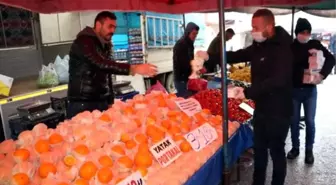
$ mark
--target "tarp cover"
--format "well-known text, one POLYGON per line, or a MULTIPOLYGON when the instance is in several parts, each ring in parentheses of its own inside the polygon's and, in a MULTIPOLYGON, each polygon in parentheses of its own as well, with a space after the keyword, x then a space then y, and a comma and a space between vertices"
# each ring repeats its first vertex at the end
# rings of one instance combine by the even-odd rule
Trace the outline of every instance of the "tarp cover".
MULTIPOLYGON (((2 4, 22 8, 41 13, 52 13, 76 11, 95 10, 107 10, 130 11, 150 11, 162 13, 184 13, 195 12, 218 11, 218 0, 0 0, 0 4, 2 4)), ((277 6, 294 5, 299 6, 319 2, 319 0, 225 0, 225 8, 233 8, 255 6, 277 6)))
MULTIPOLYGON (((302 6, 297 6, 295 7, 295 11, 303 11, 310 14, 323 17, 336 17, 336 1, 334 0, 322 0, 322 1, 315 3, 302 6)), ((283 6, 272 6, 268 8, 276 15, 282 15, 291 14, 293 6, 287 5, 283 6)), ((245 7, 243 8, 236 8, 230 9, 230 11, 246 13, 253 13, 258 9, 261 7, 245 7)))

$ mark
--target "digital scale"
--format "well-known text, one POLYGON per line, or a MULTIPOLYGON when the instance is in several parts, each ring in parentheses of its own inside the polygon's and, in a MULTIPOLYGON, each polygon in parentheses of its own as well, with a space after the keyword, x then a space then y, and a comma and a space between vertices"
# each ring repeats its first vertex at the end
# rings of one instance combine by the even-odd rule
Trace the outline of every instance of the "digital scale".
POLYGON ((17 139, 18 135, 22 132, 26 130, 32 130, 35 125, 39 123, 43 123, 49 127, 47 128, 56 128, 59 123, 63 121, 64 121, 65 117, 64 113, 58 112, 51 108, 51 102, 36 101, 36 102, 31 103, 17 107, 17 114, 10 116, 8 121, 9 127, 11 131, 11 138, 13 139, 17 139))
POLYGON ((19 117, 33 121, 44 118, 55 112, 51 107, 51 103, 50 102, 46 102, 39 101, 32 103, 28 104, 18 107, 17 108, 18 113, 19 117))
POLYGON ((135 92, 135 89, 131 86, 131 82, 129 81, 117 81, 113 83, 113 88, 115 96, 120 96, 128 94, 135 92))

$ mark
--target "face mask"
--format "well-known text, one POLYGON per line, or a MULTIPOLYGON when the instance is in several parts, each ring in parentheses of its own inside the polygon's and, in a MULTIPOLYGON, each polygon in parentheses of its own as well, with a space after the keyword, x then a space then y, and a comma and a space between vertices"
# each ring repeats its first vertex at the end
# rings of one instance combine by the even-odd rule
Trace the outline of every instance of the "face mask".
POLYGON ((308 42, 310 38, 309 36, 301 35, 303 34, 298 34, 297 39, 300 43, 304 44, 308 42))
POLYGON ((267 38, 263 36, 262 32, 253 32, 251 33, 254 40, 255 41, 259 43, 264 42, 267 38))

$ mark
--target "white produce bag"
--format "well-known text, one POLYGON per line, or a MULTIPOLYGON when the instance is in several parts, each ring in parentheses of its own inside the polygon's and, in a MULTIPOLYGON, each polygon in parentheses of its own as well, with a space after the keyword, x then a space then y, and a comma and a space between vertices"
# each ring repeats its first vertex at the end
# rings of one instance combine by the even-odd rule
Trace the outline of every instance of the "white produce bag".
POLYGON ((37 83, 38 87, 42 88, 46 88, 53 87, 59 85, 59 82, 57 73, 55 69, 54 64, 50 63, 48 66, 42 65, 42 68, 40 72, 39 71, 39 75, 37 83))
POLYGON ((59 82, 62 84, 67 84, 69 81, 69 55, 66 55, 62 60, 59 54, 56 58, 54 63, 55 69, 57 73, 59 82))

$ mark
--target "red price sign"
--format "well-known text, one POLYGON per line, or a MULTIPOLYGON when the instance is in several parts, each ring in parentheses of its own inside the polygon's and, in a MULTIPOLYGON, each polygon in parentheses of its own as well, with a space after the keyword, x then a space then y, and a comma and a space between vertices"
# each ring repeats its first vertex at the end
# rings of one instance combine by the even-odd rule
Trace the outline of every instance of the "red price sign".
POLYGON ((165 167, 172 163, 175 160, 182 155, 182 153, 178 146, 176 144, 170 137, 166 137, 166 138, 162 140, 158 143, 152 146, 150 149, 151 152, 158 162, 162 167, 165 167))
POLYGON ((217 132, 216 131, 211 125, 207 124, 203 124, 203 125, 190 132, 184 136, 189 143, 190 143, 192 147, 195 151, 199 151, 201 150, 208 145, 218 138, 217 132))

